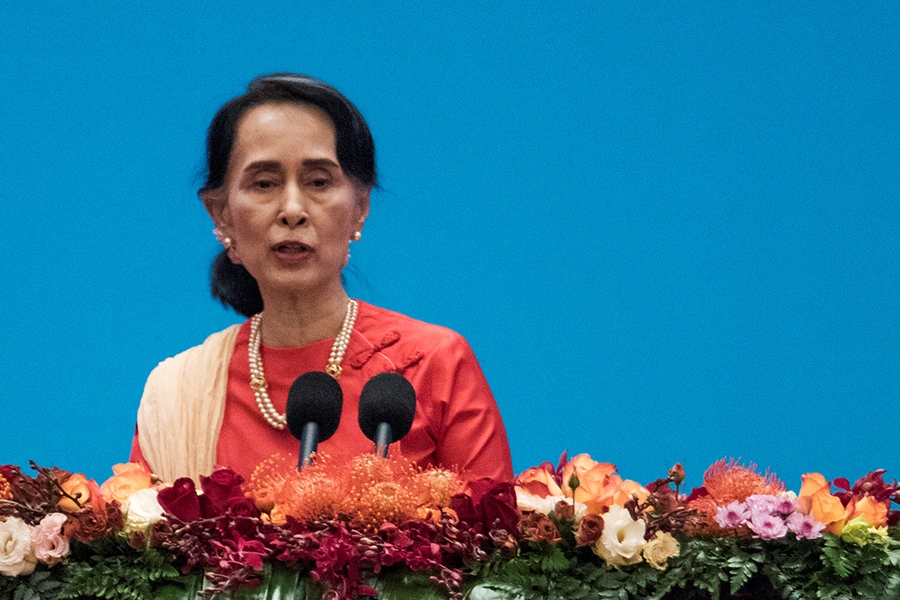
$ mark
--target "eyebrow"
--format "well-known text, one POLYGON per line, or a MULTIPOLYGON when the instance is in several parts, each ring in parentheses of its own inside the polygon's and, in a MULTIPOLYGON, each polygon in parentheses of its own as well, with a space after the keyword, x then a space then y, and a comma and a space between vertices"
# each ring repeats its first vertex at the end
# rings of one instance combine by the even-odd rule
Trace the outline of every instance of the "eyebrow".
MULTIPOLYGON (((258 172, 272 170, 278 170, 282 168, 280 161, 266 160, 252 162, 244 167, 243 172, 258 172)), ((320 158, 318 159, 307 159, 302 162, 303 166, 309 168, 323 167, 340 168, 340 165, 330 158, 320 158)))

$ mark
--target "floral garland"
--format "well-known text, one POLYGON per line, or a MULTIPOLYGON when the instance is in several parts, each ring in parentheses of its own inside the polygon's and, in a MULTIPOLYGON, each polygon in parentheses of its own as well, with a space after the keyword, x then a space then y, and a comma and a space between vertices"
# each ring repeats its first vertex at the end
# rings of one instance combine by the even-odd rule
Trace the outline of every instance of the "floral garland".
POLYGON ((12 465, 0 466, 0 596, 42 599, 93 596, 108 598, 149 598, 165 586, 180 586, 191 573, 202 573, 206 581, 201 594, 214 595, 259 585, 272 564, 312 576, 332 599, 379 595, 372 582, 395 573, 397 567, 422 574, 447 597, 461 599, 476 586, 494 589, 498 597, 675 598, 693 588, 716 598, 751 592, 794 598, 900 598, 900 510, 900 484, 885 482, 882 470, 871 472, 851 486, 845 478, 829 482, 818 473, 804 474, 799 493, 788 492, 777 476, 722 459, 707 470, 701 487, 683 495, 684 470, 678 465, 647 486, 619 477, 614 466, 581 454, 569 460, 565 453, 556 466, 548 463, 526 470, 512 483, 483 480, 463 482, 454 471, 419 468, 401 457, 380 458, 370 454, 339 462, 321 454, 311 467, 296 471, 291 460, 277 455, 259 466, 248 482, 227 467, 200 478, 200 491, 189 478, 162 485, 138 464, 115 465, 113 476, 101 485, 81 474, 34 466, 33 478, 12 465))

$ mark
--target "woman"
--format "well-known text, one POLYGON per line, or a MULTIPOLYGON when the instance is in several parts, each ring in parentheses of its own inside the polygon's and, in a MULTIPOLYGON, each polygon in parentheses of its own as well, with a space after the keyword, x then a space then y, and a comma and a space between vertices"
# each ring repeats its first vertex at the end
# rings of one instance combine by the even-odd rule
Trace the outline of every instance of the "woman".
POLYGON ((411 382, 417 393, 416 415, 410 433, 399 442, 399 452, 423 466, 435 464, 459 469, 466 478, 511 479, 512 471, 508 444, 497 406, 468 344, 455 332, 347 298, 340 274, 349 259, 349 244, 360 240, 369 209, 370 190, 376 185, 374 146, 368 127, 356 108, 333 87, 303 75, 280 74, 254 79, 245 94, 225 103, 210 124, 207 142, 207 182, 199 192, 225 250, 215 260, 212 271, 212 294, 251 320, 211 336, 202 344, 163 362, 150 374, 139 410, 131 460, 143 462, 165 481, 209 473, 216 464, 227 465, 248 477, 257 464, 275 453, 298 454, 298 443, 283 425, 289 385, 303 372, 324 370, 339 381, 345 402, 336 435, 319 445, 319 451, 335 456, 372 452, 372 444, 358 428, 357 411, 361 388, 373 375, 388 371, 400 372, 411 382))

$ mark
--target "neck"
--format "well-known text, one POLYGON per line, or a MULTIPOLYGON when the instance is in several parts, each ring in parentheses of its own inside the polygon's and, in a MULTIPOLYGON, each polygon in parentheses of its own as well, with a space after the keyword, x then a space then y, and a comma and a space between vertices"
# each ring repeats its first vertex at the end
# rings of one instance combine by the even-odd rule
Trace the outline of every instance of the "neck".
POLYGON ((264 295, 264 317, 262 321, 262 340, 266 345, 278 347, 293 346, 302 346, 321 340, 335 337, 339 332, 347 312, 348 296, 341 287, 330 294, 313 297, 304 296, 292 297, 264 295))

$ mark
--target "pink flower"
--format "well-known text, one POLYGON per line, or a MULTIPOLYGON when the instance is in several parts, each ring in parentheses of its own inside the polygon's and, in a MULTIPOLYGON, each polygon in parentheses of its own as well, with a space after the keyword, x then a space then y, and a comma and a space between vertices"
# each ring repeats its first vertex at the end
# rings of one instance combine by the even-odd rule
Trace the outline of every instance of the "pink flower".
POLYGON ((717 524, 724 529, 736 528, 744 524, 750 516, 750 512, 748 508, 745 504, 735 501, 733 501, 727 505, 722 507, 718 507, 717 512, 714 518, 717 524))
POLYGON ((825 525, 818 522, 814 519, 812 515, 805 515, 801 513, 793 513, 787 518, 786 523, 788 529, 795 534, 798 539, 815 539, 821 537, 821 533, 824 529, 825 525))
POLYGON ((32 539, 34 546, 34 552, 36 559, 52 567, 69 554, 70 547, 68 539, 63 536, 61 532, 63 524, 68 520, 65 514, 56 512, 46 515, 32 531, 32 539))
POLYGON ((777 507, 779 498, 775 496, 766 494, 758 494, 756 495, 752 495, 746 498, 745 503, 750 512, 754 514, 761 513, 772 515, 778 514, 777 507))
POLYGON ((786 496, 780 496, 775 506, 777 514, 784 516, 792 514, 796 509, 796 505, 793 498, 786 496))
POLYGON ((747 522, 748 527, 755 534, 754 537, 769 540, 781 539, 786 535, 788 530, 784 520, 780 517, 759 512, 752 514, 750 518, 747 522))

